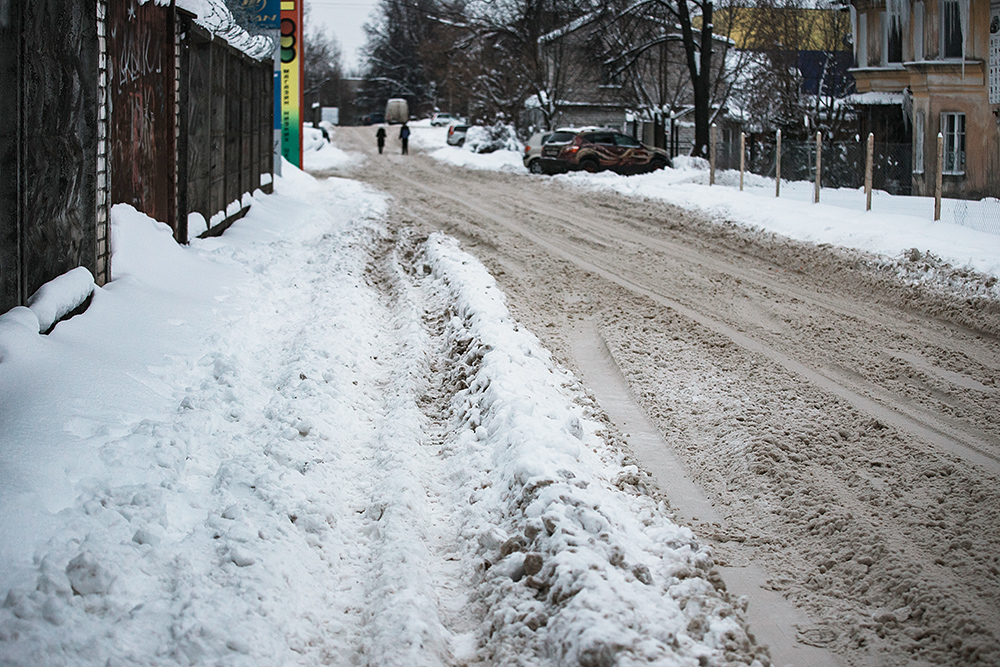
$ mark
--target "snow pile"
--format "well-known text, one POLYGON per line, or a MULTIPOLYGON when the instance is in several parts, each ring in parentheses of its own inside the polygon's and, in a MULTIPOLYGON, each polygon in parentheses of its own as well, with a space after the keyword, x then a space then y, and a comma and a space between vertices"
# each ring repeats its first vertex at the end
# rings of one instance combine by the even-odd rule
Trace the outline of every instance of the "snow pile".
POLYGON ((358 155, 346 152, 335 146, 323 136, 322 130, 306 126, 303 130, 303 159, 306 169, 314 171, 334 170, 344 168, 358 163, 361 159, 358 155))
POLYGON ((643 490, 637 467, 622 464, 622 453, 609 447, 599 434, 602 425, 587 417, 572 375, 557 369, 535 336, 517 327, 492 277, 452 239, 437 235, 427 245, 429 267, 447 283, 456 310, 446 326, 450 347, 458 357, 451 380, 464 388, 454 396, 453 409, 460 426, 448 447, 459 470, 473 473, 464 483, 469 492, 464 534, 480 545, 478 556, 486 565, 479 591, 488 607, 486 638, 491 664, 524 664, 525 654, 566 664, 703 664, 745 664, 755 652, 734 609, 713 587, 713 558, 689 530, 666 520, 663 507, 643 490))
POLYGON ((411 146, 428 153, 436 159, 457 166, 485 170, 520 172, 524 170, 520 149, 508 150, 502 148, 490 153, 478 153, 466 149, 469 145, 468 134, 464 147, 449 146, 446 141, 448 127, 431 127, 428 120, 421 120, 410 124, 411 130, 411 146))
POLYGON ((436 159, 457 166, 475 169, 514 172, 524 172, 525 170, 520 153, 508 150, 500 150, 486 154, 477 154, 459 147, 446 146, 429 153, 436 159))
POLYGON ((41 337, 35 313, 23 307, 0 316, 0 652, 4 665, 213 665, 318 664, 429 665, 475 663, 541 665, 559 661, 576 664, 751 664, 761 650, 748 641, 739 611, 715 587, 711 556, 688 530, 675 526, 620 452, 604 441, 577 383, 512 318, 486 269, 447 238, 396 241, 384 224, 385 198, 354 182, 330 178, 321 184, 286 163, 273 196, 257 194, 249 213, 221 236, 177 246, 167 227, 124 205, 112 209, 113 282, 94 290, 91 308, 41 337))
POLYGON ((96 286, 93 276, 86 267, 77 267, 42 286, 28 301, 28 306, 38 318, 39 332, 46 332, 62 318, 81 306, 89 299, 96 286))

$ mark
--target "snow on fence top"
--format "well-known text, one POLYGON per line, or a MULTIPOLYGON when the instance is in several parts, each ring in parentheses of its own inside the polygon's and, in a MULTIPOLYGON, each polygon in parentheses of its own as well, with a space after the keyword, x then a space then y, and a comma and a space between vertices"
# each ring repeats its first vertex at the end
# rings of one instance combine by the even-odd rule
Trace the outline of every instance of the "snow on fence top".
MULTIPOLYGON (((194 21, 214 34, 225 39, 229 44, 250 56, 259 60, 263 60, 274 53, 275 45, 273 41, 266 36, 253 36, 237 23, 232 13, 226 6, 223 0, 177 0, 176 6, 197 15, 194 21)), ((169 4, 168 0, 151 0, 161 5, 169 4)), ((144 3, 150 0, 139 0, 144 3)))

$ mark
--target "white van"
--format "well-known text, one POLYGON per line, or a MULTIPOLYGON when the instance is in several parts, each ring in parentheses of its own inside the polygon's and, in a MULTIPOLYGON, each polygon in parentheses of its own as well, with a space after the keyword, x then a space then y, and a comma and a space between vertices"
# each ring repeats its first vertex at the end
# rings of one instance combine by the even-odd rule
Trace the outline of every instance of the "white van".
POLYGON ((397 123, 406 123, 409 117, 408 104, 406 100, 401 98, 390 98, 386 104, 385 117, 385 122, 390 124, 397 123))

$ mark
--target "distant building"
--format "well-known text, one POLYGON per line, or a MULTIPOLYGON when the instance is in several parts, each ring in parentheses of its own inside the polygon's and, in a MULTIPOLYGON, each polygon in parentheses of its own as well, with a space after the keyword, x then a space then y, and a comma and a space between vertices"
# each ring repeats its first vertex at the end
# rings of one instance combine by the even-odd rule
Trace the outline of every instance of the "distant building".
MULTIPOLYGON (((601 29, 600 16, 590 12, 539 38, 539 48, 546 62, 550 78, 549 87, 555 94, 551 102, 554 112, 552 126, 593 126, 622 128, 630 106, 623 97, 620 84, 594 57, 595 31, 601 29)), ((543 125, 541 114, 531 124, 543 125)), ((529 106, 528 115, 534 114, 529 106)))
POLYGON ((863 133, 874 132, 877 141, 895 141, 912 145, 911 183, 913 195, 933 195, 937 165, 937 134, 943 135, 943 191, 946 196, 969 198, 1000 195, 1000 8, 1000 4, 986 0, 890 0, 851 0, 856 66, 852 71, 858 90, 851 102, 860 110, 863 133))
POLYGON ((801 78, 801 92, 806 95, 828 95, 841 96, 849 86, 849 69, 853 63, 850 26, 840 10, 773 7, 726 7, 716 10, 713 16, 713 23, 718 34, 729 38, 736 50, 766 53, 784 53, 789 55, 801 78))

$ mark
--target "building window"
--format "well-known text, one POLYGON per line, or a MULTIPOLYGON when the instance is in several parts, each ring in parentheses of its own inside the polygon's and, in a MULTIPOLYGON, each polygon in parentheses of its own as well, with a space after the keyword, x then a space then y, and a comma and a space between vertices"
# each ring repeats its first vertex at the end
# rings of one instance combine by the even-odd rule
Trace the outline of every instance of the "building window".
POLYGON ((941 41, 940 50, 942 58, 963 58, 963 40, 961 20, 960 0, 941 0, 941 41))
POLYGON ((965 173, 965 113, 941 113, 941 130, 944 141, 944 152, 943 173, 953 175, 961 175, 965 173))
POLYGON ((913 141, 914 150, 913 159, 913 173, 922 174, 924 171, 924 150, 925 128, 925 115, 924 111, 917 111, 914 118, 913 141))
POLYGON ((884 11, 880 16, 882 27, 882 66, 899 63, 903 63, 902 46, 902 29, 901 22, 895 19, 884 11))

